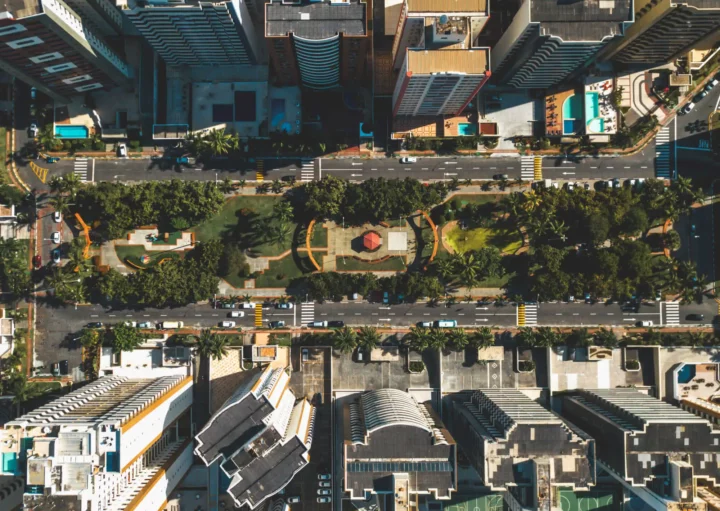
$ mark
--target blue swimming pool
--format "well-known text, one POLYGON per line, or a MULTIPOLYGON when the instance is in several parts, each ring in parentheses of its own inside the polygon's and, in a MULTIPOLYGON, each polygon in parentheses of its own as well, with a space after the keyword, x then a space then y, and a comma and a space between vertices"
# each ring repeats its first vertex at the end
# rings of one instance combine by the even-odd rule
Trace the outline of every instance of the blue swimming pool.
POLYGON ((685 364, 679 369, 678 374, 678 384, 686 384, 692 381, 695 376, 696 372, 696 368, 694 364, 685 364))
POLYGON ((271 116, 270 120, 271 130, 274 131, 280 129, 282 123, 285 119, 285 99, 281 98, 275 98, 271 100, 271 116))
POLYGON ((588 132, 597 133, 604 133, 604 119, 599 117, 589 121, 587 125, 588 129, 588 132))
POLYGON ((458 123, 458 134, 461 136, 474 136, 477 132, 477 125, 470 123, 458 123))
POLYGON ((592 91, 587 91, 585 94, 585 115, 586 123, 599 116, 599 93, 592 91))
POLYGON ((86 126, 76 125, 55 125, 55 137, 62 139, 84 139, 89 138, 89 131, 86 126))

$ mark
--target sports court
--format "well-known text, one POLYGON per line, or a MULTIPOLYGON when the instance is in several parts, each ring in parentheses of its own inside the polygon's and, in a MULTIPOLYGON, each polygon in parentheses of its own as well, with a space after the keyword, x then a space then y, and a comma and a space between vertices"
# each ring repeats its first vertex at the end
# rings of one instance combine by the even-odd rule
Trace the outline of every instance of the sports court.
POLYGON ((575 492, 568 490, 561 490, 559 493, 560 504, 562 511, 592 511, 596 510, 609 511, 620 511, 622 508, 621 503, 614 491, 610 490, 596 490, 585 492, 575 492))
POLYGON ((491 495, 473 496, 458 495, 452 498, 452 503, 443 506, 443 511, 504 511, 509 509, 505 504, 502 496, 497 494, 489 494, 491 495))

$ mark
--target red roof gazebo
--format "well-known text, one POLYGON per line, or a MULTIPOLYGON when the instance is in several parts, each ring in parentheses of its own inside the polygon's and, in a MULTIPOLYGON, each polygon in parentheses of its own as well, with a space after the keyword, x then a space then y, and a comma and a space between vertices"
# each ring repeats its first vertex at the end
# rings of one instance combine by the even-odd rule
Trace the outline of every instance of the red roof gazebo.
POLYGON ((380 235, 374 231, 369 231, 363 235, 363 245, 366 250, 373 251, 377 250, 382 244, 382 239, 380 235))

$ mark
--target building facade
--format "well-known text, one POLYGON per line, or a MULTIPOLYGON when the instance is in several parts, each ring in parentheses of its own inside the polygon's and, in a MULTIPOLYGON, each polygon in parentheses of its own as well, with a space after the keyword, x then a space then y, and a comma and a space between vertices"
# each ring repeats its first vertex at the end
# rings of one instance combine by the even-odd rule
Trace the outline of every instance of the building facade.
POLYGON ((178 375, 155 378, 104 377, 6 424, 0 435, 4 475, 22 475, 25 483, 24 508, 41 511, 55 509, 122 511, 159 509, 193 463, 190 415, 192 400, 192 377, 178 375))
POLYGON ((491 52, 492 70, 496 83, 519 88, 549 88, 567 79, 570 75, 586 66, 607 44, 624 34, 633 21, 632 0, 589 0, 582 2, 561 2, 557 0, 525 0, 510 25, 491 52))
POLYGON ((506 491, 510 493, 509 500, 514 499, 524 507, 539 509, 549 509, 559 487, 588 490, 596 483, 595 448, 594 440, 584 432, 543 407, 518 390, 510 389, 484 389, 479 391, 458 393, 450 399, 451 421, 450 428, 465 454, 482 479, 484 485, 494 491, 506 491))
POLYGON ((715 485, 720 475, 720 433, 705 419, 633 389, 618 388, 605 390, 583 390, 563 398, 562 407, 563 414, 594 437, 598 447, 598 460, 602 467, 656 509, 660 506, 665 509, 684 509, 698 501, 697 489, 700 483, 715 485))
POLYGON ((457 447, 452 437, 429 405, 417 403, 408 393, 393 389, 383 389, 366 392, 343 406, 344 437, 343 448, 344 491, 348 493, 351 500, 365 500, 376 494, 394 494, 404 507, 398 507, 396 501, 396 509, 417 508, 419 495, 431 495, 433 499, 448 500, 457 489, 457 447))
POLYGON ((301 85, 306 88, 322 90, 352 83, 364 77, 369 43, 367 25, 367 4, 359 0, 344 2, 290 3, 275 1, 266 4, 265 31, 273 73, 273 82, 279 85, 301 85))
POLYGON ((99 89, 109 90, 117 85, 125 85, 132 79, 133 71, 116 50, 112 48, 99 32, 95 31, 89 22, 62 0, 8 0, 0 8, 0 69, 45 93, 59 103, 67 103, 71 96, 99 89))
POLYGON ((720 3, 714 0, 635 0, 635 22, 627 31, 624 37, 616 41, 603 57, 624 64, 664 64, 705 43, 712 45, 720 40, 720 3))
POLYGON ((202 1, 188 0, 172 1, 160 0, 149 2, 141 2, 130 0, 124 11, 134 26, 169 66, 245 66, 257 64, 263 60, 261 42, 257 36, 244 0, 202 1))
POLYGON ((308 464, 316 410, 306 399, 297 400, 288 387, 289 377, 283 368, 272 369, 268 366, 263 370, 259 370, 233 394, 195 437, 197 442, 195 453, 208 466, 218 461, 220 468, 230 480, 228 491, 238 508, 246 504, 252 510, 283 489, 298 472, 308 464))

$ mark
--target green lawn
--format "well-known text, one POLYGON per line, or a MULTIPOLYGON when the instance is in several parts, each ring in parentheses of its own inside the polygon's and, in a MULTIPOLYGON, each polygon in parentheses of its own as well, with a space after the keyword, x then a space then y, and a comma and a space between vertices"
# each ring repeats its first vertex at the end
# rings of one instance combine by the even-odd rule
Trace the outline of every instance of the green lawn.
POLYGON ((374 264, 367 263, 350 257, 336 257, 336 267, 337 271, 404 271, 406 267, 404 260, 398 256, 394 256, 382 262, 374 264))
POLYGON ((516 230, 512 229, 486 228, 481 227, 472 229, 461 230, 457 225, 448 234, 446 239, 450 246, 456 251, 463 253, 467 251, 480 249, 489 246, 493 246, 497 248, 502 252, 506 254, 514 254, 522 245, 522 239, 520 233, 516 230))
POLYGON ((143 245, 122 245, 114 247, 119 259, 124 262, 127 260, 138 266, 145 267, 150 267, 155 264, 160 260, 169 258, 174 259, 183 257, 184 251, 152 251, 146 252, 143 245), (150 257, 150 263, 145 265, 140 262, 140 257, 147 253, 150 257))
POLYGON ((164 233, 160 233, 160 239, 157 241, 151 243, 154 245, 175 245, 177 241, 182 235, 182 231, 176 231, 174 232, 168 233, 168 239, 166 242, 164 239, 164 233))
POLYGON ((468 204, 484 204, 498 202, 502 198, 502 194, 457 194, 449 197, 448 201, 452 202, 457 198, 460 202, 462 207, 468 204))
POLYGON ((311 241, 311 248, 327 248, 328 238, 327 233, 327 229, 316 223, 313 229, 313 233, 311 241))
POLYGON ((623 507, 621 504, 622 500, 618 498, 617 492, 610 490, 597 490, 572 492, 571 490, 561 490, 558 492, 560 503, 561 511, 593 511, 597 510, 608 511, 614 511, 619 510, 623 507))
POLYGON ((196 241, 206 241, 217 238, 222 238, 226 233, 237 225, 240 211, 245 209, 261 217, 265 217, 271 215, 275 203, 283 201, 282 197, 274 196, 237 196, 225 202, 219 213, 214 216, 205 222, 189 230, 196 232, 196 241))
MULTIPOLYGON (((315 271, 306 252, 301 252, 297 254, 299 258, 297 264, 294 255, 290 254, 277 261, 270 261, 268 269, 257 277, 255 283, 255 288, 286 288, 292 279, 296 278, 308 273, 315 271)), ((244 288, 245 278, 237 276, 231 276, 224 279, 233 286, 240 289, 244 288)), ((317 261, 321 259, 323 252, 318 252, 312 251, 317 261)))

